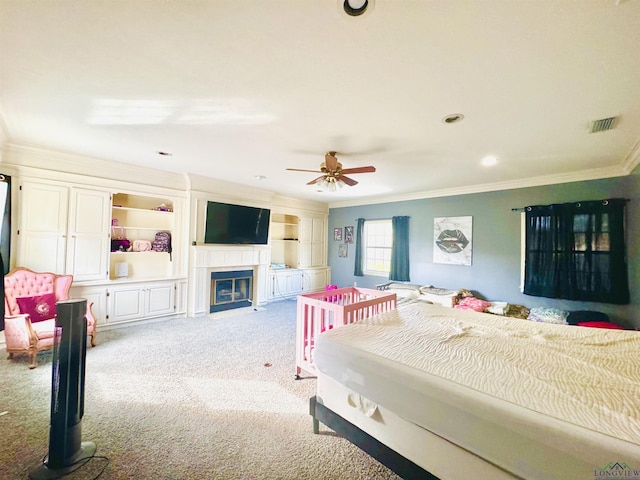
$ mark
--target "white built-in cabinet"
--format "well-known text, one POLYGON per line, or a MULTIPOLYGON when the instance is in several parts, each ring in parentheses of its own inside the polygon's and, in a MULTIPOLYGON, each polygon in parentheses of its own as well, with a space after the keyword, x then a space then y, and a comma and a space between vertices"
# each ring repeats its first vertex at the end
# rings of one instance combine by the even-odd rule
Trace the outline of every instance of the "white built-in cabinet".
POLYGON ((172 314, 176 311, 175 300, 176 282, 151 282, 150 283, 140 284, 135 283, 111 287, 108 292, 108 313, 106 317, 106 323, 121 322, 156 317, 172 314))
POLYGON ((20 219, 17 233, 18 243, 18 255, 17 264, 34 270, 61 273, 73 273, 75 281, 101 280, 107 278, 107 264, 109 251, 110 193, 106 191, 64 186, 60 184, 29 181, 23 181, 19 188, 19 199, 20 219))
POLYGON ((307 268, 293 269, 271 270, 269 277, 269 297, 273 299, 289 297, 295 295, 313 292, 323 290, 330 280, 330 268, 326 267, 321 267, 317 268, 307 268))
POLYGON ((328 267, 324 267, 320 268, 315 268, 303 269, 303 293, 305 293, 323 290, 330 281, 330 277, 331 269, 328 267))
POLYGON ((271 260, 272 268, 269 274, 269 299, 282 298, 315 291, 322 290, 330 279, 330 270, 326 265, 326 252, 327 220, 325 216, 300 215, 278 213, 273 213, 271 225, 271 260))
POLYGON ((325 250, 327 232, 326 221, 324 218, 309 217, 300 217, 298 226, 299 242, 298 251, 298 267, 319 267, 325 265, 325 250))
POLYGON ((115 282, 108 285, 73 285, 71 295, 75 297, 85 298, 92 303, 92 311, 100 325, 137 321, 177 314, 184 314, 186 310, 186 280, 160 280, 144 282, 115 282))
POLYGON ((185 313, 187 306, 187 278, 181 278, 182 268, 176 266, 175 257, 180 258, 181 223, 176 221, 175 207, 181 205, 180 199, 162 196, 116 193, 106 188, 93 188, 37 179, 24 179, 19 185, 16 265, 38 271, 72 274, 74 278, 71 295, 77 298, 86 298, 92 305, 92 310, 100 325, 134 321, 185 313), (124 235, 129 241, 140 240, 153 241, 158 231, 171 232, 174 253, 158 252, 111 252, 112 222, 114 218, 121 227, 124 235))
POLYGON ((271 262, 276 265, 283 264, 290 268, 301 268, 326 266, 326 243, 327 221, 325 217, 298 216, 289 214, 273 213, 271 227, 271 262))
POLYGON ((303 289, 303 275, 301 270, 295 269, 284 269, 282 270, 272 270, 270 274, 270 282, 269 297, 272 299, 280 297, 286 297, 302 293, 303 289))

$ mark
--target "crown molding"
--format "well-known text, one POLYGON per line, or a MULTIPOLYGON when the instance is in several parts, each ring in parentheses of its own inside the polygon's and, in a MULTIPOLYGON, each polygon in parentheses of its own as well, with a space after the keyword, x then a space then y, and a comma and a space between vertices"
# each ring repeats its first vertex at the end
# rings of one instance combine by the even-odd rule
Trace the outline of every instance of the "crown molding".
POLYGON ((182 173, 171 172, 97 158, 32 146, 9 143, 3 148, 2 164, 7 164, 20 169, 34 169, 56 173, 79 175, 105 180, 110 180, 131 183, 133 178, 137 184, 185 191, 186 187, 185 177, 182 173))
MULTIPOLYGON (((416 200, 430 198, 434 198, 481 193, 532 187, 567 183, 625 176, 631 172, 627 170, 627 162, 621 166, 587 170, 565 174, 541 176, 520 180, 473 185, 462 187, 434 190, 387 196, 383 197, 364 198, 352 201, 333 202, 329 204, 329 208, 338 208, 416 200)), ((640 151, 635 154, 636 165, 638 164, 640 151)))
POLYGON ((631 174, 640 163, 640 139, 631 150, 625 159, 622 167, 626 174, 631 174))

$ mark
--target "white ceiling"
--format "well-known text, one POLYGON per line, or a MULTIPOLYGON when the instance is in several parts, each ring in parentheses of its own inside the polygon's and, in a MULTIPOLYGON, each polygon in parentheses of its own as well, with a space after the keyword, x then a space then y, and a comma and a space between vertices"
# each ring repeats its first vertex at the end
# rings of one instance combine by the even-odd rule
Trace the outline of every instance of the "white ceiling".
POLYGON ((640 161, 640 0, 369 0, 372 5, 363 17, 347 17, 338 0, 0 0, 0 113, 10 142, 174 171, 200 174, 335 205, 456 192, 479 191, 628 174, 640 161), (378 172, 353 175, 360 183, 331 194, 306 185, 316 174, 287 171, 287 167, 317 170, 328 150, 336 150, 344 168, 374 165, 378 172), (589 134, 590 121, 619 115, 615 130, 589 134), (464 113, 464 121, 446 125, 441 119, 451 113, 464 113), (491 168, 479 164, 485 155, 495 155, 499 162, 491 168), (157 151, 171 152, 172 156, 158 156, 157 151))

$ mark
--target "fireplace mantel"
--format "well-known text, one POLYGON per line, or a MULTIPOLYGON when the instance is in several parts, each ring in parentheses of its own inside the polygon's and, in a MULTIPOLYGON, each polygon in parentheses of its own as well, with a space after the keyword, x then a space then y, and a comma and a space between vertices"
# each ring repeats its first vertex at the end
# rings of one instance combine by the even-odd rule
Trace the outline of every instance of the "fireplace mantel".
POLYGON ((270 248, 266 245, 243 245, 237 246, 215 245, 197 245, 191 247, 193 263, 191 267, 191 276, 188 314, 192 316, 209 314, 209 306, 211 282, 211 272, 253 269, 253 293, 254 305, 259 305, 267 301, 268 295, 268 271, 270 263, 270 248))

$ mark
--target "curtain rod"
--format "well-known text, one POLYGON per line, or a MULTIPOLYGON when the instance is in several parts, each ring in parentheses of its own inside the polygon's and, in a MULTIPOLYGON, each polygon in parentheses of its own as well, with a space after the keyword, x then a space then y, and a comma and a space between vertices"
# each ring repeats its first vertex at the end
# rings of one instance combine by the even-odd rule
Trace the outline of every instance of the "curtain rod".
MULTIPOLYGON (((530 208, 529 206, 527 207, 512 208, 511 210, 515 212, 523 212, 530 208)), ((564 203, 565 205, 570 204, 576 204, 580 205, 581 202, 566 202, 568 203, 564 203)), ((604 199, 606 200, 601 200, 605 206, 606 205, 608 204, 608 199, 604 199)), ((630 200, 630 199, 621 199, 627 202, 631 201, 630 200)), ((588 201, 581 201, 584 202, 594 202, 590 200, 588 201)), ((600 200, 594 200, 596 202, 600 200)))
MULTIPOLYGON (((360 217, 358 218, 362 218, 366 221, 371 221, 388 220, 396 216, 411 218, 410 216, 406 215, 395 215, 391 217, 375 218, 366 218, 360 217)), ((359 219, 357 218, 353 220, 357 221, 359 219)))

